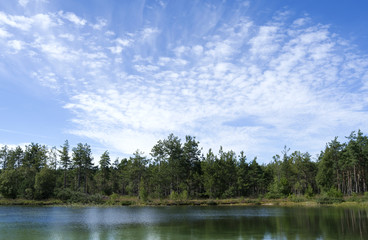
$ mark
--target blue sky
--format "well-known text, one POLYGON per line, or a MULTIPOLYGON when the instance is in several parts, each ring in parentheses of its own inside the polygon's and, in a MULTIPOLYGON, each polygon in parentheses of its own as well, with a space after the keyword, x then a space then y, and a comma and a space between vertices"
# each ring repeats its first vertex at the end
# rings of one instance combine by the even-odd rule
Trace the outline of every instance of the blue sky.
POLYGON ((20 1, 0 1, 0 144, 11 146, 34 142, 59 147, 67 138, 74 147, 78 142, 89 143, 97 157, 106 149, 114 156, 128 156, 138 149, 148 154, 155 143, 173 133, 183 139, 185 135, 196 136, 205 151, 223 146, 225 150, 245 151, 249 159, 257 156, 260 162, 267 163, 287 145, 292 150, 308 151, 314 156, 322 150, 327 142, 338 136, 342 142, 354 130, 368 131, 368 30, 367 1, 182 1, 84 1, 18 0, 20 1))

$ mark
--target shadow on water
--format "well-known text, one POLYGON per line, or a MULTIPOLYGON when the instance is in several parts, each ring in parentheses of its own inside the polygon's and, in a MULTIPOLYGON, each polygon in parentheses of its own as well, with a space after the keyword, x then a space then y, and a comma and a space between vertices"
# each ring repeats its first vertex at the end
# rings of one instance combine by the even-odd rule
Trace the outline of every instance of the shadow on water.
POLYGON ((114 207, 100 208, 96 207, 84 208, 56 207, 0 207, 0 239, 365 239, 368 234, 368 209, 350 209, 327 207, 314 208, 292 207, 163 207, 114 207))

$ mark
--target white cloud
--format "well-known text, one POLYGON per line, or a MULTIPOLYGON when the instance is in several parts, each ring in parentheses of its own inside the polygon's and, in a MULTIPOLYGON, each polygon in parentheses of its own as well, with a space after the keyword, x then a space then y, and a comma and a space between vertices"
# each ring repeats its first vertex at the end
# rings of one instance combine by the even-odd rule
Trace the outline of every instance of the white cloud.
POLYGON ((24 47, 24 45, 25 43, 21 41, 17 40, 10 40, 12 41, 8 41, 8 46, 9 46, 14 50, 17 52, 23 49, 24 47))
POLYGON ((151 72, 156 71, 160 68, 159 67, 152 65, 134 65, 134 68, 139 72, 151 72))
POLYGON ((185 46, 178 46, 180 47, 176 47, 174 50, 174 53, 178 56, 180 56, 184 54, 185 53, 189 52, 190 48, 185 46))
POLYGON ((79 17, 73 13, 72 12, 68 12, 64 13, 63 11, 59 11, 59 15, 65 19, 67 19, 69 21, 74 23, 74 24, 83 26, 88 22, 84 19, 79 17))
POLYGON ((48 42, 45 42, 41 43, 37 46, 42 52, 46 54, 50 57, 57 59, 70 59, 74 58, 74 56, 70 54, 65 46, 56 41, 52 41, 48 42))
POLYGON ((131 44, 131 40, 127 39, 125 39, 117 38, 115 41, 117 44, 126 47, 124 46, 129 46, 131 44))
POLYGON ((32 73, 32 77, 38 80, 41 85, 45 87, 49 88, 56 91, 57 92, 61 91, 60 90, 59 82, 58 82, 56 74, 47 70, 44 70, 40 71, 32 73))
POLYGON ((114 40, 115 46, 109 47, 108 49, 112 52, 110 53, 116 54, 120 54, 123 50, 126 46, 127 47, 132 44, 132 40, 130 39, 126 39, 118 38, 114 40))
POLYGON ((22 7, 26 7, 29 2, 29 0, 18 0, 18 4, 22 6, 22 7))
POLYGON ((92 28, 98 30, 100 30, 107 25, 107 21, 106 19, 102 19, 100 18, 98 19, 96 24, 91 24, 92 28))
POLYGON ((112 31, 106 31, 105 34, 107 36, 113 36, 116 34, 112 31))
POLYGON ((258 34, 249 41, 251 44, 251 48, 250 50, 253 55, 257 57, 265 59, 271 55, 279 49, 280 36, 278 27, 276 26, 263 26, 259 28, 259 30, 258 34))
POLYGON ((67 33, 65 34, 60 34, 59 37, 62 38, 67 39, 69 41, 74 41, 75 40, 75 36, 71 34, 67 33))
POLYGON ((30 18, 23 16, 7 15, 6 13, 2 12, 0 12, 0 25, 7 25, 11 27, 18 28, 18 29, 26 31, 29 30, 33 22, 34 21, 30 18))
POLYGON ((51 27, 55 26, 56 24, 48 14, 36 14, 36 15, 32 17, 33 21, 33 24, 45 30, 49 29, 51 27))
POLYGON ((148 28, 144 28, 140 33, 142 40, 148 40, 150 39, 154 36, 159 33, 159 30, 156 28, 146 27, 148 28))
POLYGON ((123 48, 121 46, 117 45, 117 46, 110 47, 107 49, 110 49, 111 53, 116 54, 120 54, 122 52, 123 48))
POLYGON ((203 47, 201 45, 197 45, 193 47, 192 46, 192 50, 195 55, 201 55, 203 52, 203 47))
POLYGON ((0 38, 8 38, 12 36, 12 34, 11 34, 5 30, 1 28, 0 29, 0 38))

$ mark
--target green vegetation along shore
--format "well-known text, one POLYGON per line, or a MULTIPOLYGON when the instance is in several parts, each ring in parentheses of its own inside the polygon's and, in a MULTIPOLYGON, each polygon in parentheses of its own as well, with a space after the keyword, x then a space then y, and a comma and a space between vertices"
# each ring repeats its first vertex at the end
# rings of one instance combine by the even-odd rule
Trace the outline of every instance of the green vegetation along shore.
POLYGON ((42 205, 69 204, 146 205, 197 205, 256 204, 293 204, 299 203, 334 204, 359 203, 366 202, 368 198, 368 137, 360 131, 350 133, 346 142, 339 142, 337 138, 328 143, 316 159, 312 159, 308 152, 295 151, 290 153, 287 147, 282 150, 281 155, 276 154, 268 164, 259 164, 256 158, 249 161, 243 151, 238 155, 232 151, 224 151, 222 146, 216 155, 210 148, 204 155, 197 139, 187 135, 184 142, 172 133, 165 139, 158 141, 152 148, 150 155, 146 156, 137 150, 131 157, 112 161, 108 151, 104 152, 98 161, 93 161, 91 146, 80 143, 70 150, 68 140, 59 148, 54 147, 50 149, 43 145, 32 143, 25 147, 10 148, 3 146, 0 150, 0 204, 38 204, 42 205), (98 162, 98 167, 93 163, 98 162))
POLYGON ((155 199, 143 201, 137 197, 123 196, 113 194, 108 197, 106 196, 99 199, 79 201, 63 201, 59 199, 30 200, 28 199, 14 199, 0 198, 0 205, 42 206, 121 206, 281 206, 290 207, 297 206, 314 207, 323 206, 346 207, 368 208, 368 196, 358 196, 339 198, 328 198, 321 196, 317 196, 313 198, 306 198, 302 196, 290 196, 287 198, 277 199, 255 198, 241 198, 219 199, 189 199, 185 200, 177 199, 176 200, 170 199, 155 199))

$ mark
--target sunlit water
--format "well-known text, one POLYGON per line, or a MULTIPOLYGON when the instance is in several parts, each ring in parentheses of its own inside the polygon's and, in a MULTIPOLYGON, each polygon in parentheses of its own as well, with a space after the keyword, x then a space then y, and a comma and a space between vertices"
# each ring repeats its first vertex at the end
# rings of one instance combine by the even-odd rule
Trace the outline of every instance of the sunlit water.
POLYGON ((70 207, 20 207, 0 207, 0 239, 120 239, 368 239, 368 209, 347 209, 327 207, 314 208, 280 207, 174 207, 87 207, 80 208, 70 207))

